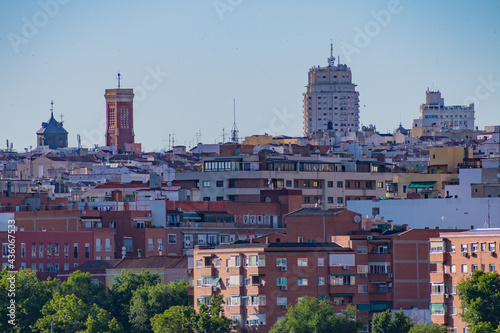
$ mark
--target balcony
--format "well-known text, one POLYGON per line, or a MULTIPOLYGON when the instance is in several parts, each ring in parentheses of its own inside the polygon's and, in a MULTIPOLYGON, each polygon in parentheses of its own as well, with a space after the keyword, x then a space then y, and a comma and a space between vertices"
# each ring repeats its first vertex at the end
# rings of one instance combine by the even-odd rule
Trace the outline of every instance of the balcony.
POLYGON ((329 289, 329 293, 334 295, 353 296, 357 293, 357 285, 330 285, 329 289))
POLYGON ((383 282, 391 282, 392 280, 393 274, 391 273, 368 273, 368 278, 370 282, 378 281, 383 282))
POLYGON ((441 263, 445 262, 446 257, 446 253, 442 251, 441 252, 435 251, 437 252, 433 252, 431 251, 429 255, 430 262, 434 262, 433 263, 437 262, 441 263))

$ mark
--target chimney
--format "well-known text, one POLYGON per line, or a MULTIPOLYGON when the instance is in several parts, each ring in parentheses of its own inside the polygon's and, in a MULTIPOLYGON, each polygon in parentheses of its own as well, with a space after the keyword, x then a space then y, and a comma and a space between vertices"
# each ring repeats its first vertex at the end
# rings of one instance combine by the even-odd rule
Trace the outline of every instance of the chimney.
POLYGON ((270 242, 270 238, 268 237, 266 237, 266 244, 269 244, 270 242))
POLYGON ((298 239, 298 243, 301 243, 301 237, 299 235, 298 239))
POLYGON ((474 225, 471 225, 470 228, 470 230, 474 230, 474 225))
POLYGON ((253 238, 248 239, 250 240, 250 243, 253 243, 253 238))

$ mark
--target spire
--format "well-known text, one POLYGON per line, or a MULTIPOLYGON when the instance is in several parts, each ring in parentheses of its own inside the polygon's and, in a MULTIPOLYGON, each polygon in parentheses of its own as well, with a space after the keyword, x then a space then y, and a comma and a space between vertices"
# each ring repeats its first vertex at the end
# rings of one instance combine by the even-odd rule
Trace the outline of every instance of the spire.
POLYGON ((331 40, 331 53, 329 58, 328 59, 328 66, 331 67, 335 66, 335 57, 333 55, 333 43, 331 40))
POLYGON ((119 71, 118 72, 117 77, 118 85, 118 89, 120 89, 121 79, 121 75, 119 71))
POLYGON ((54 105, 53 100, 51 100, 51 109, 50 107, 51 115, 51 119, 53 116, 53 103, 54 105))

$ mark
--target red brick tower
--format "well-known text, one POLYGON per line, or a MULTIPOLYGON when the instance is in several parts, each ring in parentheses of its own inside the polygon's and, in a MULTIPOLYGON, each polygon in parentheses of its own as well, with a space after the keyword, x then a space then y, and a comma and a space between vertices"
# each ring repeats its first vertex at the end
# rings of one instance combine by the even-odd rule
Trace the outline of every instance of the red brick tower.
POLYGON ((110 146, 114 145, 119 151, 123 151, 125 147, 125 143, 134 143, 133 116, 133 100, 134 96, 133 89, 121 89, 119 85, 117 89, 106 89, 105 93, 106 105, 106 117, 107 121, 106 140, 106 145, 110 146))

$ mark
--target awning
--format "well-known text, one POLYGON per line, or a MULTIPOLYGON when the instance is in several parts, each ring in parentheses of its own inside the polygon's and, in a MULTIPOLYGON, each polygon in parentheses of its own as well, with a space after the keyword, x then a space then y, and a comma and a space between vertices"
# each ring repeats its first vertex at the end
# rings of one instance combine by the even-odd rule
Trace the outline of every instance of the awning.
POLYGON ((249 274, 249 276, 257 276, 258 278, 259 274, 249 274))
POLYGON ((371 310, 370 305, 371 304, 357 304, 358 310, 361 311, 369 311, 371 310))
POLYGON ((323 299, 327 299, 326 296, 322 295, 320 295, 316 297, 320 300, 323 299))
POLYGON ((186 220, 194 220, 201 221, 201 218, 197 213, 193 212, 183 212, 183 219, 186 220))
POLYGON ((212 258, 212 255, 206 255, 204 256, 202 257, 204 258, 212 258))
POLYGON ((354 293, 330 293, 330 296, 334 297, 349 296, 353 297, 354 295, 354 293))
POLYGON ((389 308, 387 302, 381 301, 375 301, 371 302, 371 310, 374 311, 383 311, 389 308))
POLYGON ((388 282, 386 281, 370 281, 370 283, 379 284, 385 284, 388 282))
POLYGON ((433 187, 433 185, 437 182, 433 181, 431 182, 413 182, 407 187, 410 188, 428 188, 433 187))
POLYGON ((355 276, 355 274, 332 274, 329 276, 355 276))
POLYGON ((430 309, 433 311, 444 311, 444 303, 431 303, 430 305, 430 309))
POLYGON ((212 283, 212 286, 216 287, 218 284, 220 280, 220 278, 215 278, 212 283))

